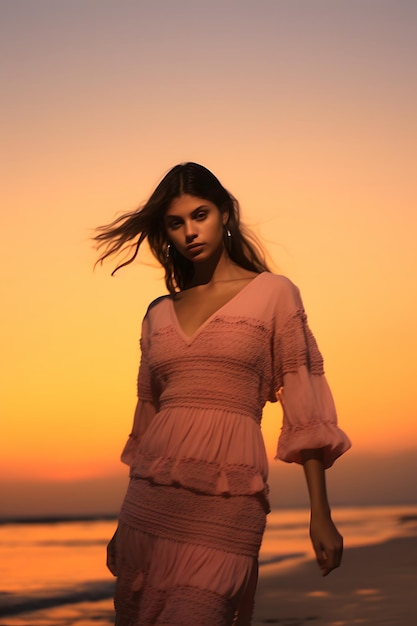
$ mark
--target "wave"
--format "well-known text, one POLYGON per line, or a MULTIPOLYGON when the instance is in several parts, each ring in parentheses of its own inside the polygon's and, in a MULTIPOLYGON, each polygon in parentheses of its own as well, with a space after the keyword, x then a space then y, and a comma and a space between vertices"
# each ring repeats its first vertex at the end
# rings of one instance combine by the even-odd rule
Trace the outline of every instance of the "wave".
MULTIPOLYGON (((101 522, 116 522, 118 518, 118 513, 94 513, 95 514, 59 515, 37 516, 7 517, 0 517, 0 526, 11 525, 38 525, 42 524, 53 525, 68 523, 101 522)), ((345 513, 351 511, 359 512, 363 509, 375 511, 398 511, 397 519, 399 523, 405 523, 417 520, 416 503, 415 504, 388 506, 380 506, 364 507, 360 506, 332 507, 336 511, 340 511, 345 513)), ((300 529, 305 527, 305 520, 297 521, 293 519, 288 523, 282 522, 282 516, 284 512, 299 513, 308 512, 308 508, 291 508, 273 507, 270 515, 268 519, 268 528, 273 529, 278 528, 281 530, 290 529, 300 529), (279 521, 276 521, 274 514, 278 516, 279 521)), ((349 517, 349 523, 353 525, 359 525, 363 523, 361 516, 355 520, 349 517)))
MULTIPOLYGON (((7 617, 19 615, 25 613, 85 602, 96 602, 102 600, 111 600, 114 594, 115 582, 107 580, 99 580, 77 585, 78 586, 74 587, 58 589, 53 592, 48 594, 40 592, 26 595, 15 593, 11 593, 0 592, 0 617, 7 617)), ((299 552, 271 556, 260 561, 260 567, 272 564, 281 563, 286 560, 304 557, 306 553, 299 552)))
POLYGON ((93 602, 101 600, 111 599, 114 594, 115 581, 95 581, 83 584, 76 587, 60 589, 50 594, 40 595, 42 594, 25 595, 0 592, 0 598, 1 604, 0 613, 0 617, 18 615, 22 613, 52 608, 59 606, 84 602, 93 602))
POLYGON ((0 526, 9 525, 30 525, 45 524, 52 525, 65 523, 92 522, 98 522, 117 521, 117 514, 95 514, 93 515, 63 516, 54 516, 32 517, 0 518, 0 526))

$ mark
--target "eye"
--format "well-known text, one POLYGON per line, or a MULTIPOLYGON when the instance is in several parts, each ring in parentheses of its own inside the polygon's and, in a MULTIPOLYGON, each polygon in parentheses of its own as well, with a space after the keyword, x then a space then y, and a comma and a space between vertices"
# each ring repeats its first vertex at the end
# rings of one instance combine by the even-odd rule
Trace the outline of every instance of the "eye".
POLYGON ((197 221, 203 221, 207 216, 207 211, 205 210, 199 210, 194 216, 197 221))
POLYGON ((169 221, 168 226, 171 230, 176 230, 181 227, 181 221, 177 219, 174 219, 169 221))

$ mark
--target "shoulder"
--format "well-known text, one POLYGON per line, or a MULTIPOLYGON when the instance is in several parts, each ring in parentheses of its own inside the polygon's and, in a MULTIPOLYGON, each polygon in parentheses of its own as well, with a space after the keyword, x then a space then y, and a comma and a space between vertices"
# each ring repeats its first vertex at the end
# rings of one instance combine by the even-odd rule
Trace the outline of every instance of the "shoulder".
POLYGON ((169 316, 169 309, 168 305, 171 298, 171 295, 165 295, 157 298, 150 303, 148 307, 142 322, 142 333, 148 332, 156 326, 167 324, 166 321, 169 316))
POLYGON ((290 279, 283 275, 275 274, 269 272, 265 272, 260 275, 262 282, 261 288, 265 291, 265 286, 271 296, 282 297, 291 297, 298 296, 299 292, 298 288, 290 279))
POLYGON ((257 284, 259 306, 262 306, 266 316, 275 321, 274 324, 278 320, 282 321, 291 317, 304 310, 301 296, 298 287, 286 276, 266 272, 260 275, 257 284))
POLYGON ((169 294, 158 297, 149 304, 149 305, 146 312, 145 317, 151 315, 167 302, 171 297, 169 294))

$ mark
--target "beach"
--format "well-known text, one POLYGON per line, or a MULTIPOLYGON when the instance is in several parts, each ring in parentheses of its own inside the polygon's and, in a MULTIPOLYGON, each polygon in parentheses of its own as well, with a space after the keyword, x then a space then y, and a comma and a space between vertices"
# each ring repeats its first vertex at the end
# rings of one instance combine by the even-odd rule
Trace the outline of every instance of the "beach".
MULTIPOLYGON (((417 515, 415 507, 406 516, 403 510, 382 509, 343 511, 347 541, 342 566, 323 579, 313 557, 312 550, 301 536, 305 534, 304 513, 277 513, 276 520, 267 533, 261 564, 253 626, 264 626, 268 624, 329 626, 362 625, 395 626, 416 624, 417 618, 417 515), (281 552, 276 549, 277 535, 290 547, 291 551, 281 552)), ((73 586, 49 591, 46 579, 38 589, 34 586, 30 593, 15 585, 15 593, 0 593, 0 626, 108 626, 114 623, 112 600, 113 579, 104 576, 98 578, 95 570, 91 569, 91 580, 79 584, 74 574, 73 586)), ((92 563, 102 551, 102 536, 108 532, 109 526, 97 523, 78 525, 89 540, 84 542, 83 554, 91 547, 92 563), (92 537, 100 538, 93 543, 92 537)), ((67 533, 76 531, 68 525, 55 533, 65 536, 63 543, 68 543, 67 533)), ((80 534, 76 544, 83 545, 80 534)), ((43 539, 37 544, 46 548, 43 539)))
POLYGON ((259 582, 253 626, 263 626, 267 624, 279 624, 283 626, 309 625, 322 626, 372 625, 389 626, 411 625, 417 623, 417 536, 389 540, 381 544, 346 549, 342 566, 323 579, 316 564, 312 559, 305 563, 280 568, 278 572, 264 572, 259 582))
MULTIPOLYGON (((268 624, 278 624, 282 626, 331 626, 364 625, 395 626, 415 624, 417 619, 417 537, 395 539, 381 544, 346 550, 342 567, 323 579, 314 561, 310 560, 300 564, 269 566, 260 577, 253 626, 264 626, 268 624)), ((113 623, 112 603, 110 599, 78 603, 22 614, 0 620, 2 626, 24 626, 35 623, 39 626, 106 626, 113 623)))

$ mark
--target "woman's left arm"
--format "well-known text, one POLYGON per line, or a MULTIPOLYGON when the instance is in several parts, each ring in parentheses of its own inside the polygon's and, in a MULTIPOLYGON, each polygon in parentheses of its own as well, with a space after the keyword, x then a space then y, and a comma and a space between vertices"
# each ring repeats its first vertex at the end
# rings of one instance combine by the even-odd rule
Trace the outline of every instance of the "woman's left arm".
POLYGON ((330 507, 328 502, 322 449, 301 450, 300 454, 302 461, 310 499, 311 514, 310 525, 310 535, 317 561, 324 577, 340 565, 343 552, 343 539, 332 521, 330 507))

